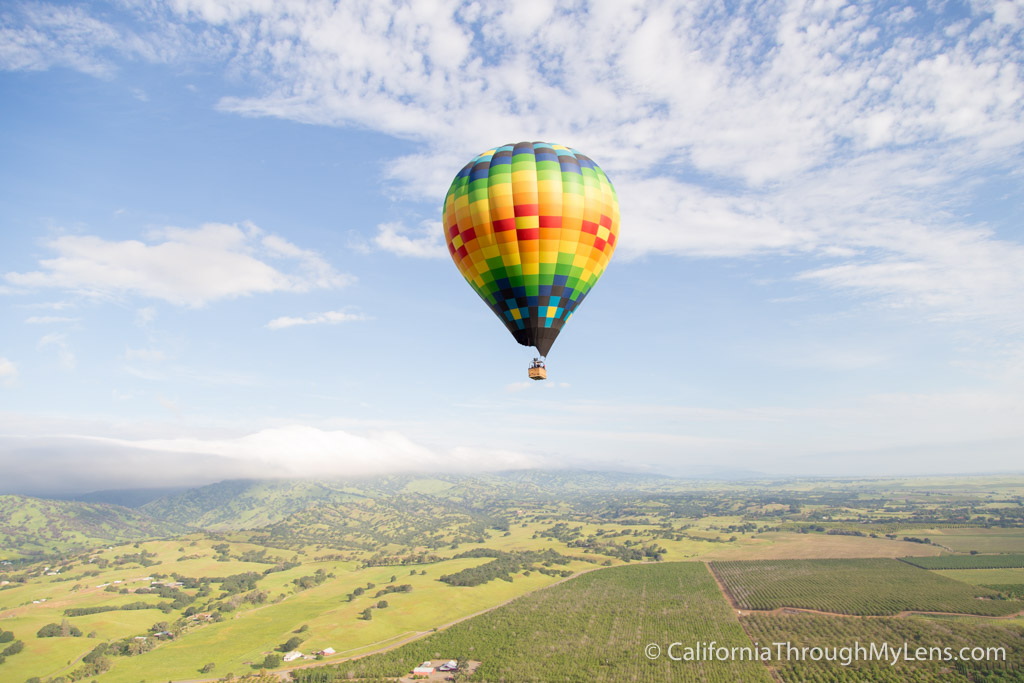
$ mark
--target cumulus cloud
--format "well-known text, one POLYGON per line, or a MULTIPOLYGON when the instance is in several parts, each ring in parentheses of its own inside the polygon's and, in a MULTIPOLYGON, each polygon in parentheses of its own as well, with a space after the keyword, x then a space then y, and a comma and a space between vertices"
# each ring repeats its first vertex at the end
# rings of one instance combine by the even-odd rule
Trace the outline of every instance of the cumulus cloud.
POLYGON ((8 272, 5 280, 26 288, 59 288, 97 296, 133 295, 164 300, 175 305, 199 307, 216 300, 277 291, 301 292, 346 286, 354 279, 351 275, 338 273, 316 252, 300 248, 277 236, 267 235, 253 225, 206 224, 197 229, 167 228, 152 232, 147 242, 138 240, 110 241, 100 237, 67 235, 48 241, 45 246, 57 254, 39 262, 39 270, 24 273, 8 272))
POLYGON ((285 316, 273 319, 265 327, 274 330, 297 326, 321 324, 336 324, 340 323, 367 320, 366 316, 362 313, 343 310, 336 310, 299 317, 285 316))
POLYGON ((443 232, 439 221, 424 221, 417 230, 410 230, 400 223, 385 223, 378 226, 373 242, 377 248, 394 253, 400 256, 418 258, 444 258, 447 254, 443 239, 443 232))

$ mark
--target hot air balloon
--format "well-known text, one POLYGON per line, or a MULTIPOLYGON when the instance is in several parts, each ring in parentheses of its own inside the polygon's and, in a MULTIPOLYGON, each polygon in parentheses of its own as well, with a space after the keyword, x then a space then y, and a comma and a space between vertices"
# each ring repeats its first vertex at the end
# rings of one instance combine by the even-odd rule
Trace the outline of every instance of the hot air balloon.
POLYGON ((569 147, 541 142, 522 142, 493 148, 475 157, 457 174, 448 191, 443 208, 443 227, 449 252, 462 275, 522 346, 535 346, 538 352, 528 372, 532 379, 546 379, 544 359, 562 328, 602 275, 617 245, 620 214, 616 193, 604 172, 588 157, 569 147))

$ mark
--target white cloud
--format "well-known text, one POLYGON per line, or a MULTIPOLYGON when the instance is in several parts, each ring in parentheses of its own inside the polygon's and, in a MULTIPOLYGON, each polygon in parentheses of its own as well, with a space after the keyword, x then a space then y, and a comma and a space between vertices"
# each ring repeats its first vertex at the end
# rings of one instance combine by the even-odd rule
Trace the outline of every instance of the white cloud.
POLYGON ((13 362, 6 358, 0 356, 0 383, 9 384, 16 378, 18 373, 17 368, 13 362))
POLYGON ((66 335, 61 333, 53 333, 43 336, 37 343, 37 349, 41 350, 50 347, 56 348, 59 365, 66 370, 74 370, 77 365, 77 360, 66 339, 66 335))
POLYGON ((167 354, 163 351, 151 348, 141 349, 128 347, 125 351, 125 360, 135 360, 154 363, 158 363, 166 360, 167 354))
POLYGON ((53 316, 31 316, 25 320, 25 324, 52 324, 78 322, 82 319, 77 317, 53 316))
POLYGON ((400 223, 386 223, 378 225, 378 231, 373 241, 377 248, 402 256, 418 258, 442 258, 447 255, 443 237, 442 227, 439 221, 424 221, 418 230, 411 231, 400 223))
MULTIPOLYGON (((27 2, 9 6, 0 18, 0 70, 40 70, 56 67, 71 68, 97 77, 108 77, 116 71, 116 60, 125 57, 157 62, 182 57, 183 48, 215 50, 218 42, 208 35, 188 40, 180 27, 154 22, 149 22, 147 31, 139 32, 125 26, 98 19, 82 7, 71 5, 66 6, 39 2, 27 2)), ((155 18, 141 5, 137 5, 143 20, 155 18)))
POLYGON ((342 287, 354 280, 352 276, 337 272, 315 252, 298 248, 282 239, 269 235, 250 225, 206 224, 194 230, 172 227, 152 232, 149 243, 137 240, 109 241, 97 236, 62 236, 45 243, 57 256, 39 261, 40 270, 24 273, 9 272, 5 275, 6 281, 28 288, 59 288, 97 296, 135 295, 163 300, 176 305, 199 307, 215 300, 278 291, 304 292, 309 290, 342 287), (271 261, 282 261, 292 266, 287 272, 271 261))
POLYGON ((314 314, 304 317, 285 316, 273 319, 265 326, 273 330, 281 329, 296 326, 320 324, 336 324, 340 323, 367 320, 366 316, 362 313, 343 310, 337 310, 314 314))
MULTIPOLYGON (((487 3, 475 2, 274 3, 261 0, 179 0, 167 6, 134 5, 139 25, 153 28, 142 40, 139 33, 92 18, 83 10, 29 4, 0 40, 1 63, 12 69, 36 69, 61 64, 98 74, 109 68, 111 46, 121 41, 120 54, 148 60, 220 59, 250 94, 221 98, 220 109, 250 116, 275 116, 303 122, 366 128, 418 142, 419 151, 388 163, 387 177, 404 195, 438 201, 462 163, 490 146, 526 138, 569 143, 593 156, 616 182, 623 209, 621 249, 625 257, 657 253, 711 258, 795 252, 823 261, 803 274, 803 280, 960 316, 966 308, 1002 316, 1019 303, 1019 269, 1000 250, 1018 251, 1020 241, 1000 240, 970 216, 978 178, 1019 169, 1024 135, 1024 79, 1019 49, 1024 10, 1018 2, 979 2, 958 13, 936 6, 892 9, 890 3, 774 3, 729 9, 720 3, 642 2, 487 3)), ((378 225, 374 246, 407 257, 443 256, 439 231, 406 229, 396 222, 378 225)), ((280 288, 268 272, 245 292, 280 288)), ((238 293, 217 291, 183 298, 191 304, 238 293)), ((290 248, 267 238, 263 250, 285 256, 290 248)))
POLYGON ((425 472, 442 470, 450 472, 519 469, 540 466, 543 462, 540 458, 509 450, 483 450, 471 447, 457 446, 444 450, 428 448, 397 432, 385 431, 362 434, 339 430, 326 430, 304 425, 292 425, 267 429, 235 438, 189 438, 131 440, 88 437, 122 447, 166 453, 217 456, 237 463, 241 473, 267 476, 354 476, 405 471, 425 472))

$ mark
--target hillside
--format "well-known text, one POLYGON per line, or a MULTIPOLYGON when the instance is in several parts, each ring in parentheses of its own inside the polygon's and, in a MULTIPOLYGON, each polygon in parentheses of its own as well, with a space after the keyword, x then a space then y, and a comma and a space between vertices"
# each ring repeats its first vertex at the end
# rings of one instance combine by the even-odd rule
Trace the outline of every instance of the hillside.
POLYGON ((185 526, 153 517, 140 511, 109 504, 39 499, 17 495, 1 495, 0 501, 0 555, 4 560, 20 557, 41 557, 108 544, 176 535, 189 531, 185 526))
POLYGON ((147 514, 179 524, 219 531, 254 528, 277 522, 296 512, 324 503, 342 503, 362 496, 336 486, 308 480, 229 480, 185 491, 179 494, 162 497, 143 505, 140 509, 147 514))
MULTIPOLYGON (((429 658, 466 658, 482 662, 474 680, 531 680, 533 661, 544 663, 537 671, 576 672, 575 678, 534 676, 534 680, 765 680, 762 668, 647 661, 643 644, 705 637, 742 644, 744 619, 777 642, 802 640, 812 628, 781 613, 737 614, 699 560, 740 567, 778 567, 784 559, 795 575, 820 564, 819 577, 842 583, 841 589, 812 589, 809 597, 843 599, 818 608, 859 613, 872 604, 895 565, 906 579, 899 588, 903 606, 976 614, 1013 614, 1021 610, 1009 597, 1020 593, 1015 569, 969 569, 970 576, 948 576, 892 560, 857 560, 944 554, 985 566, 995 561, 967 553, 977 548, 1024 554, 1024 478, 737 482, 712 483, 582 472, 519 472, 471 476, 440 474, 325 481, 230 481, 153 501, 141 510, 7 496, 7 527, 23 535, 41 530, 38 548, 56 531, 63 542, 93 539, 96 547, 60 558, 0 567, 0 636, 12 639, 0 649, 0 680, 57 679, 120 683, 204 680, 317 664, 316 653, 331 648, 322 664, 342 666, 310 671, 308 683, 345 679, 354 668, 341 660, 424 638, 395 657, 359 660, 400 673, 429 658), (157 516, 210 525, 207 530, 120 545, 109 538, 166 531, 157 516), (292 648, 303 652, 301 664, 283 658, 292 648), (585 575, 559 586, 553 585, 580 571, 585 575), (464 627, 443 628, 473 615, 464 627)), ((927 645, 1019 638, 1021 617, 970 618, 957 633, 946 634, 942 616, 881 623, 839 616, 815 624, 818 633, 844 627, 848 642, 876 632, 927 645)), ((775 570, 742 572, 735 589, 760 596, 784 579, 775 570)), ((900 670, 900 680, 939 680, 937 667, 900 670)), ((788 597, 807 605, 800 581, 788 582, 788 597)), ((809 680, 796 667, 783 680, 809 680)), ((816 680, 837 680, 828 669, 816 680)), ((955 680, 981 680, 969 672, 955 680)))
MULTIPOLYGON (((662 492, 677 491, 688 486, 688 482, 668 477, 603 472, 569 471, 554 472, 529 470, 468 476, 443 474, 431 476, 404 475, 324 480, 229 480, 161 497, 144 504, 140 509, 154 517, 213 531, 252 529, 277 524, 298 513, 316 508, 340 510, 343 515, 353 506, 362 509, 374 501, 409 513, 407 502, 430 500, 435 512, 464 515, 514 506, 516 500, 540 503, 594 496, 603 492, 662 492)), ((307 514, 301 521, 303 530, 310 518, 307 514)), ((296 524, 284 524, 293 531, 296 524)))

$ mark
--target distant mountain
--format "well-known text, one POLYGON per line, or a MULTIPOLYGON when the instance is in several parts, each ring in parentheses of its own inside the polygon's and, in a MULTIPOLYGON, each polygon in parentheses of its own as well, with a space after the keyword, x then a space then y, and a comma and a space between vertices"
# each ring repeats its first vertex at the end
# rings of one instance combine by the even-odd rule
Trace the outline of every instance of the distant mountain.
POLYGON ((16 557, 47 556, 108 544, 177 535, 190 530, 183 525, 154 518, 143 512, 115 505, 73 501, 47 500, 17 495, 0 495, 0 559, 12 559, 16 557))
POLYGON ((106 503, 131 508, 138 508, 147 503, 162 497, 171 496, 186 491, 189 487, 166 487, 162 488, 145 488, 102 490, 73 496, 69 500, 92 503, 106 503))
POLYGON ((180 524, 217 531, 261 528, 288 520, 287 529, 299 519, 306 523, 317 515, 295 515, 314 509, 336 508, 331 517, 354 505, 361 508, 364 502, 404 508, 404 499, 421 500, 428 497, 438 504, 447 505, 453 514, 460 510, 471 511, 489 507, 496 501, 554 499, 605 492, 645 491, 649 492, 676 491, 690 484, 686 481, 658 475, 581 471, 550 471, 528 470, 474 475, 399 475, 346 479, 314 480, 229 480, 162 497, 142 505, 140 509, 150 515, 180 524))

